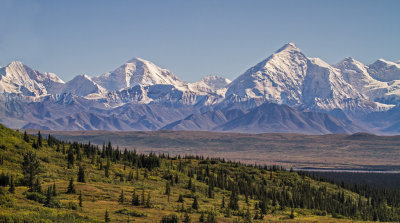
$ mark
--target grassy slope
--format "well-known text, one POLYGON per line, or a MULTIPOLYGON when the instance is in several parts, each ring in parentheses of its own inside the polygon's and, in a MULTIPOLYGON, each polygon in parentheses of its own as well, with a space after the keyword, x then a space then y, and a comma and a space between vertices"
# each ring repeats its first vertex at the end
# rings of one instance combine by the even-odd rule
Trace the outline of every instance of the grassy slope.
MULTIPOLYGON (((65 222, 103 222, 105 210, 109 211, 112 222, 127 222, 129 216, 116 213, 116 211, 124 208, 145 214, 145 217, 129 217, 129 219, 138 222, 159 222, 164 215, 175 213, 182 219, 183 214, 176 211, 182 206, 177 202, 179 194, 183 194, 185 198, 185 207, 190 208, 193 201, 191 191, 185 188, 188 181, 188 176, 175 170, 178 160, 173 160, 171 165, 171 160, 163 160, 161 166, 148 173, 149 177, 144 179, 144 169, 139 170, 139 179, 132 182, 122 182, 114 173, 123 173, 127 176, 130 171, 137 172, 129 167, 124 168, 122 165, 112 164, 110 178, 104 178, 104 170, 99 170, 94 166, 90 164, 90 160, 82 159, 86 169, 87 183, 75 183, 76 189, 83 193, 83 207, 76 210, 69 208, 78 204, 78 194, 65 194, 70 177, 76 179, 78 168, 67 169, 66 155, 56 151, 45 144, 40 150, 32 149, 31 144, 24 142, 21 134, 0 125, 0 157, 4 160, 0 168, 0 172, 14 176, 18 179, 22 178, 22 172, 20 166, 24 153, 30 150, 34 150, 41 161, 43 171, 40 175, 43 190, 55 182, 58 194, 57 198, 61 203, 61 208, 57 209, 44 207, 39 203, 26 199, 23 193, 29 188, 22 186, 17 186, 15 194, 7 193, 1 197, 0 216, 12 216, 19 218, 42 220, 65 222), (130 205, 131 194, 134 189, 140 195, 143 188, 146 194, 151 193, 153 208, 146 208, 142 206, 134 207, 130 205), (171 187, 171 194, 169 203, 166 194, 164 196, 166 181, 162 176, 167 173, 178 174, 180 179, 178 184, 171 187), (122 204, 118 203, 118 198, 122 189, 125 193, 126 202, 122 204)), ((195 194, 199 197, 200 211, 217 211, 218 222, 233 222, 237 217, 224 218, 220 205, 223 195, 228 204, 230 192, 215 188, 215 197, 211 199, 207 197, 207 185, 193 180, 197 188, 195 194)), ((277 209, 275 213, 266 215, 263 221, 259 220, 255 222, 274 222, 280 221, 291 222, 355 222, 347 219, 337 219, 327 216, 315 216, 311 210, 295 209, 296 219, 289 219, 290 209, 281 210, 277 209)), ((232 171, 238 171, 242 168, 247 172, 252 172, 256 180, 262 177, 269 178, 271 172, 243 166, 236 167, 227 163, 217 163, 223 168, 228 168, 232 171)), ((293 172, 273 172, 274 183, 278 184, 282 179, 293 181, 301 180, 299 176, 293 172)), ((329 190, 338 191, 337 187, 333 185, 314 181, 306 178, 312 184, 318 187, 326 185, 329 190)), ((200 165, 198 160, 184 160, 187 167, 200 165)), ((200 212, 194 212, 190 214, 192 222, 198 222, 200 212)), ((247 209, 243 196, 240 196, 239 207, 247 209)), ((357 200, 358 195, 345 191, 346 196, 350 196, 357 200)), ((250 200, 250 211, 254 208, 255 200, 250 200)))

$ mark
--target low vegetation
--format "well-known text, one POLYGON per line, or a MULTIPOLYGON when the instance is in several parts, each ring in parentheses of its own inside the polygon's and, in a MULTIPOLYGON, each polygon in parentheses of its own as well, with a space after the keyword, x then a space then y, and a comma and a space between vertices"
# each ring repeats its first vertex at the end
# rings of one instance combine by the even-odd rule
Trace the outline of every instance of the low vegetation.
POLYGON ((311 222, 400 221, 400 213, 399 198, 388 201, 389 194, 375 194, 373 190, 356 190, 326 181, 314 179, 304 174, 284 170, 278 166, 265 166, 247 165, 215 158, 211 159, 200 156, 170 156, 166 154, 140 154, 135 151, 121 150, 110 143, 100 146, 89 143, 84 144, 59 141, 50 135, 43 137, 40 132, 36 135, 23 134, 0 125, 0 222, 173 222, 311 222))

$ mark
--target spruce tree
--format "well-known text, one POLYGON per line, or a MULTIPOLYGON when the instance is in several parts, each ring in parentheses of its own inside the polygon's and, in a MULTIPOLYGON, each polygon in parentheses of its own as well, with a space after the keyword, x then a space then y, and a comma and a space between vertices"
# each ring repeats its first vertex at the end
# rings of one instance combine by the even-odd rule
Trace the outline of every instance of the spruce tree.
POLYGON ((208 192, 208 198, 213 198, 214 196, 213 189, 211 183, 209 183, 208 192))
POLYGON ((121 193, 118 200, 119 203, 123 204, 125 200, 124 196, 124 192, 125 191, 121 190, 121 193))
POLYGON ((39 148, 42 147, 43 142, 43 138, 39 130, 38 135, 38 143, 37 144, 39 148))
POLYGON ((177 202, 182 203, 184 202, 183 196, 184 195, 180 194, 177 202))
POLYGON ((31 190, 31 191, 35 192, 42 193, 42 189, 41 184, 39 178, 36 178, 36 180, 31 190))
POLYGON ((69 182, 68 189, 67 187, 67 192, 65 193, 70 194, 75 194, 76 192, 75 187, 73 182, 73 178, 71 178, 69 182))
POLYGON ((170 195, 170 189, 171 191, 170 184, 168 181, 166 184, 165 195, 170 195))
POLYGON ((110 222, 111 220, 109 216, 108 210, 106 208, 105 217, 105 222, 110 222))
POLYGON ((179 182, 179 178, 177 174, 175 176, 175 184, 178 184, 179 182))
POLYGON ((205 217, 203 212, 202 212, 199 219, 199 222, 204 222, 205 221, 205 217))
POLYGON ((187 189, 191 190, 192 188, 192 178, 190 177, 188 184, 187 189))
POLYGON ((111 167, 110 161, 111 160, 107 159, 107 164, 105 168, 105 177, 107 177, 108 179, 109 175, 109 171, 110 165, 111 167))
POLYGON ((13 194, 15 193, 15 187, 14 180, 13 176, 11 176, 10 181, 10 186, 8 191, 13 194))
POLYGON ((79 207, 83 207, 83 200, 81 190, 78 198, 79 202, 79 207))
POLYGON ((138 206, 140 205, 139 200, 139 196, 137 195, 135 190, 133 190, 132 197, 132 202, 131 202, 133 206, 138 206))
POLYGON ((32 146, 32 148, 37 149, 38 149, 38 145, 35 140, 36 139, 33 139, 32 146))
POLYGON ((199 208, 199 206, 197 196, 195 196, 194 199, 192 206, 193 209, 198 210, 199 208))
POLYGON ((84 167, 80 165, 79 168, 78 173, 78 177, 77 181, 80 182, 85 183, 85 171, 84 167))
POLYGON ((53 185, 52 192, 54 197, 56 197, 57 196, 56 185, 54 182, 53 185))
POLYGON ((26 131, 25 129, 23 138, 25 142, 29 143, 29 138, 26 131))
POLYGON ((145 206, 147 208, 151 208, 152 207, 151 202, 151 195, 149 194, 151 194, 149 191, 147 198, 145 206))
POLYGON ((235 191, 236 190, 232 190, 229 203, 228 207, 233 210, 239 210, 238 199, 238 197, 235 191))
POLYGON ((71 147, 68 149, 68 153, 67 158, 68 164, 67 168, 69 169, 74 167, 74 163, 75 159, 73 150, 71 147))
POLYGON ((35 177, 40 173, 40 166, 41 168, 40 162, 37 158, 35 153, 33 153, 30 151, 24 155, 24 159, 22 165, 22 169, 24 176, 25 181, 29 187, 31 190, 32 188, 35 177))
POLYGON ((145 205, 145 194, 144 189, 142 189, 141 202, 142 205, 145 205))
POLYGON ((52 198, 52 194, 51 187, 48 187, 46 194, 45 206, 47 207, 51 207, 50 206, 52 198))

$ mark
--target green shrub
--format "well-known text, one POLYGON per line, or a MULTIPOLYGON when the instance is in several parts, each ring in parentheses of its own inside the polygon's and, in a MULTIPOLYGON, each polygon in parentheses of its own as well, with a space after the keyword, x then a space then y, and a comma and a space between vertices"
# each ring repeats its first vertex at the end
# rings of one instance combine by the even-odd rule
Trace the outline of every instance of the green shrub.
MULTIPOLYGON (((12 198, 6 195, 0 195, 0 207, 13 207, 15 204, 15 200, 12 198)), ((2 222, 1 220, 0 222, 2 222)))
POLYGON ((176 214, 172 214, 164 216, 163 215, 161 222, 162 223, 178 223, 179 221, 179 220, 176 214))
POLYGON ((78 205, 77 203, 73 202, 69 202, 65 204, 65 207, 66 209, 77 210, 79 206, 78 205))
POLYGON ((145 213, 133 210, 129 210, 125 208, 123 209, 122 209, 115 211, 115 213, 120 214, 126 215, 134 217, 145 217, 148 215, 145 213))
POLYGON ((43 195, 37 192, 26 192, 25 195, 27 199, 35 201, 40 203, 44 203, 46 201, 46 197, 43 195))

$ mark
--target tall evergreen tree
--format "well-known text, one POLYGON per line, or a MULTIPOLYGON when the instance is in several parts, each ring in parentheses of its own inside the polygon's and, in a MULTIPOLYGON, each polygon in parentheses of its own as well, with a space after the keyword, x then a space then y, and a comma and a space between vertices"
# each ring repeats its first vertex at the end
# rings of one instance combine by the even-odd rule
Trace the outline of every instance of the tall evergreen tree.
POLYGON ((38 177, 37 177, 35 182, 33 186, 32 187, 31 191, 35 192, 42 193, 42 189, 40 181, 38 177))
POLYGON ((69 182, 68 189, 67 187, 67 192, 65 193, 70 194, 75 194, 76 192, 75 187, 73 182, 73 178, 71 178, 69 182))
POLYGON ((22 165, 22 170, 24 175, 24 179, 27 185, 32 189, 33 183, 35 178, 40 172, 40 161, 37 159, 36 154, 30 151, 24 155, 24 159, 22 165))
POLYGON ((52 187, 49 186, 46 192, 46 196, 45 205, 46 207, 50 207, 52 202, 52 187))
POLYGON ((13 194, 15 193, 15 187, 14 178, 15 177, 11 176, 10 181, 10 186, 8 191, 13 194))
POLYGON ((107 165, 105 167, 105 177, 109 178, 107 177, 109 177, 109 171, 111 164, 110 165, 110 161, 111 160, 107 159, 107 165))
POLYGON ((188 184, 187 189, 191 190, 192 188, 192 178, 190 177, 188 184))
POLYGON ((145 194, 144 189, 142 189, 141 202, 142 205, 145 205, 145 194))
POLYGON ((232 190, 229 203, 228 207, 233 210, 239 210, 238 200, 238 196, 235 191, 236 190, 232 190))
POLYGON ((25 142, 29 143, 29 141, 30 141, 26 131, 25 129, 23 138, 25 142))
POLYGON ((198 210, 199 208, 199 206, 197 196, 195 196, 194 199, 192 206, 193 209, 198 210))
POLYGON ((178 201, 176 202, 183 203, 184 202, 183 195, 181 194, 179 194, 178 201))
POLYGON ((43 146, 43 138, 39 130, 38 135, 38 142, 37 143, 39 148, 43 146))
POLYGON ((52 188, 52 192, 53 194, 52 193, 53 197, 56 197, 57 196, 56 185, 54 182, 52 188))
POLYGON ((109 216, 108 210, 106 208, 105 217, 105 222, 110 222, 111 220, 109 216))
POLYGON ((119 203, 123 204, 125 200, 124 196, 124 192, 122 189, 118 200, 119 203))
POLYGON ((83 207, 83 200, 81 190, 78 198, 79 202, 79 206, 82 207, 83 207))
POLYGON ((80 182, 85 183, 85 170, 83 166, 81 164, 79 167, 78 173, 78 177, 77 181, 80 182))
POLYGON ((132 196, 132 200, 131 202, 133 206, 139 206, 140 204, 139 200, 139 196, 137 195, 135 190, 133 190, 132 196))
POLYGON ((170 184, 168 181, 166 184, 165 195, 168 195, 169 196, 171 191, 170 184))
POLYGON ((152 207, 151 200, 151 195, 149 194, 151 194, 149 191, 147 198, 145 206, 147 208, 151 208, 152 207))
POLYGON ((202 212, 199 218, 199 222, 204 222, 205 221, 205 217, 203 212, 202 212))
POLYGON ((74 167, 74 163, 75 159, 73 150, 71 146, 70 147, 68 150, 67 160, 68 162, 68 166, 67 168, 69 169, 74 167))

